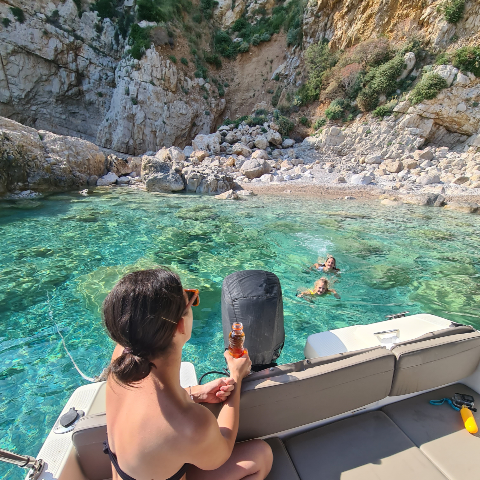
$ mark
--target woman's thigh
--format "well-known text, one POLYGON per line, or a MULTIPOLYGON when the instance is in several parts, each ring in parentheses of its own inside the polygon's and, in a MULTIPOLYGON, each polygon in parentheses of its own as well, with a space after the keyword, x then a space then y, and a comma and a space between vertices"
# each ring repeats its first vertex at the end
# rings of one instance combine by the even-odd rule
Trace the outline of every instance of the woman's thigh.
POLYGON ((235 444, 232 454, 225 464, 215 470, 208 471, 199 469, 193 465, 188 468, 187 475, 187 480, 239 480, 248 477, 249 480, 263 480, 268 474, 271 468, 273 460, 273 455, 270 446, 265 442, 261 440, 254 440, 235 444))

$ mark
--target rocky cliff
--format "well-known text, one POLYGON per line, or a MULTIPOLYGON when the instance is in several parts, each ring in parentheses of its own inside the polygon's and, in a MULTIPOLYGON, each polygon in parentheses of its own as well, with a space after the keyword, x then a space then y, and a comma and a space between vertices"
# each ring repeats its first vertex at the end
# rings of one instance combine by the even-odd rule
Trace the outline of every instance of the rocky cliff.
MULTIPOLYGON (((198 72, 198 60, 211 46, 211 33, 216 29, 232 28, 237 21, 245 19, 253 25, 271 18, 279 4, 273 0, 220 0, 214 9, 212 19, 191 31, 187 23, 158 24, 144 21, 142 25, 152 29, 151 39, 140 59, 132 59, 128 36, 129 23, 135 20, 136 0, 115 0, 116 17, 112 19, 91 10, 95 3, 90 0, 0 0, 0 114, 39 130, 80 137, 120 152, 136 155, 174 145, 184 148, 196 135, 212 133, 226 114, 245 113, 234 99, 237 92, 241 92, 242 104, 257 102, 258 95, 269 104, 274 92, 267 84, 278 78, 293 89, 301 85, 299 73, 304 70, 303 51, 297 46, 285 47, 285 35, 267 35, 266 43, 251 43, 253 51, 239 54, 236 61, 222 57, 223 67, 217 71, 210 65, 208 74, 198 72), (262 71, 261 62, 247 76, 240 73, 250 58, 261 58, 262 51, 267 52, 262 71), (196 54, 190 39, 195 36, 202 37, 196 54), (281 46, 284 57, 272 54, 274 42, 281 46), (171 27, 167 41, 161 35, 171 27), (236 87, 229 90, 227 80, 236 87)), ((440 0, 415 0, 288 0, 281 5, 296 4, 289 12, 304 12, 295 24, 303 31, 303 46, 328 38, 333 49, 341 49, 368 38, 386 35, 394 40, 417 34, 422 35, 431 49, 440 51, 480 41, 480 4, 475 0, 466 0, 464 17, 456 24, 447 23, 438 8, 440 0)), ((438 109, 437 113, 425 112, 426 117, 434 115, 443 120, 435 123, 448 127, 449 116, 438 109)), ((472 136, 471 128, 454 130, 459 134, 472 136)), ((229 33, 234 43, 243 41, 230 29, 229 33)), ((285 89, 280 97, 280 105, 289 91, 285 89)), ((184 12, 182 22, 190 15, 184 12)))
POLYGON ((401 39, 414 34, 423 36, 430 46, 437 49, 445 48, 456 42, 471 44, 480 43, 480 3, 476 0, 466 0, 464 16, 456 24, 448 23, 439 8, 445 0, 309 0, 304 14, 304 37, 307 44, 318 41, 324 38, 330 40, 333 48, 345 48, 367 39, 385 35, 392 39, 401 39))

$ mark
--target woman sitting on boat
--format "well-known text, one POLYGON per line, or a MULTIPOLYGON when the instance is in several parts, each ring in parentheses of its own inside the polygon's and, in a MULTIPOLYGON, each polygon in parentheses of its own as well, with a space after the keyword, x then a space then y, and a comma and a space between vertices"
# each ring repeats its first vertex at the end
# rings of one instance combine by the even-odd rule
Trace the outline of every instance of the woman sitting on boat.
POLYGON ((239 420, 240 389, 242 380, 250 372, 251 362, 248 353, 237 359, 225 353, 231 376, 185 390, 180 384, 180 370, 183 346, 191 338, 193 319, 192 307, 199 304, 199 290, 184 290, 179 277, 173 272, 163 269, 132 272, 122 278, 108 295, 103 306, 104 322, 110 336, 117 344, 113 354, 107 384, 106 405, 108 440, 105 444, 105 450, 113 463, 113 480, 149 479, 190 480, 237 480, 241 479, 262 480, 269 474, 273 459, 271 449, 265 441, 257 440, 235 444, 239 420), (223 403, 218 419, 200 403, 223 403))

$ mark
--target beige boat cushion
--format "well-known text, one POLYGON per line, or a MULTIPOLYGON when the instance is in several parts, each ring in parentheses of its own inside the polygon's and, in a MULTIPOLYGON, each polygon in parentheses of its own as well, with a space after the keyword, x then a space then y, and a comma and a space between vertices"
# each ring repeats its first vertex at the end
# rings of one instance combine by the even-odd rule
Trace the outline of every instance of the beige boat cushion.
POLYGON ((378 410, 336 422, 287 439, 285 445, 299 475, 302 480, 446 480, 442 474, 386 415, 378 410))
MULTIPOLYGON (((451 398, 455 392, 473 395, 476 405, 480 406, 480 394, 461 384, 455 384, 417 396, 387 406, 382 409, 439 469, 451 480, 472 480, 480 477, 480 468, 479 464, 480 444, 479 434, 473 435, 466 431, 460 413, 445 403, 440 406, 431 405, 429 401, 434 399, 451 398)), ((480 412, 473 413, 477 423, 480 427, 480 412)))
POLYGON ((87 416, 80 419, 75 428, 72 435, 72 442, 77 452, 78 460, 82 470, 86 477, 90 480, 102 480, 112 478, 112 467, 108 455, 103 453, 103 443, 107 437, 106 414, 102 413, 100 414, 87 416))
POLYGON ((394 377, 390 396, 394 396, 412 393, 437 387, 460 380, 472 374, 480 363, 480 332, 473 332, 442 337, 394 347, 391 350, 397 358, 394 377))
POLYGON ((379 349, 383 349, 386 347, 380 346, 376 347, 335 354, 328 356, 312 358, 292 363, 279 365, 255 372, 244 379, 243 383, 254 382, 261 379, 271 378, 275 376, 282 375, 290 373, 303 371, 312 367, 333 362, 344 359, 374 350, 379 349))
POLYGON ((269 474, 266 478, 266 480, 300 480, 290 457, 287 452, 282 440, 277 437, 273 437, 266 440, 272 449, 273 457, 273 463, 272 468, 269 474))
POLYGON ((242 393, 240 405, 240 422, 237 441, 270 435, 286 430, 344 413, 385 398, 390 391, 395 361, 394 355, 388 350, 381 348, 330 363, 318 365, 303 371, 279 375, 270 378, 245 382, 242 386, 242 393))
POLYGON ((416 338, 396 343, 395 348, 402 345, 407 345, 415 343, 422 342, 426 340, 438 338, 465 333, 471 333, 476 331, 472 326, 462 325, 458 325, 460 326, 451 327, 427 333, 416 338))

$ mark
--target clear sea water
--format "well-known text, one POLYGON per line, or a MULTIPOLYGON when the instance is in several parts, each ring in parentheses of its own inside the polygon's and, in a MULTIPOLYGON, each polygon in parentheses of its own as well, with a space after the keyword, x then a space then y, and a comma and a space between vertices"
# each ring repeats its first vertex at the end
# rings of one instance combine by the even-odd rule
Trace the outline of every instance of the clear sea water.
MULTIPOLYGON (((36 455, 65 402, 74 390, 84 383, 65 353, 49 313, 62 331, 70 351, 83 372, 90 376, 98 375, 108 363, 113 347, 102 326, 99 310, 104 297, 118 279, 126 272, 161 264, 170 266, 180 274, 185 287, 201 289, 201 304, 194 312, 195 319, 193 337, 185 350, 185 359, 194 363, 198 374, 223 366, 220 300, 222 279, 227 275, 240 269, 266 269, 278 274, 283 288, 286 340, 280 363, 302 359, 305 340, 309 334, 334 328, 380 321, 387 315, 404 311, 430 313, 480 328, 480 217, 431 208, 410 206, 386 207, 376 202, 306 199, 283 197, 254 197, 238 202, 219 201, 207 196, 150 194, 126 188, 96 193, 87 197, 74 194, 61 194, 42 199, 0 202, 0 447, 25 454, 36 455), (320 274, 307 270, 308 266, 328 254, 334 255, 342 272, 334 281, 341 300, 326 296, 309 303, 295 296, 299 288, 311 287, 320 274)), ((24 471, 1 464, 0 477, 15 480, 24 478, 24 471)))

